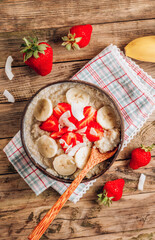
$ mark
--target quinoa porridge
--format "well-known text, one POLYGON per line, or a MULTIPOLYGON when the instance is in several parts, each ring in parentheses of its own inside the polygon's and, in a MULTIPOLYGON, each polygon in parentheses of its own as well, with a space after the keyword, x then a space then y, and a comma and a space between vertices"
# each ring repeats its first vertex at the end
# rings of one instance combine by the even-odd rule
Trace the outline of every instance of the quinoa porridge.
MULTIPOLYGON (((32 100, 27 109, 24 119, 23 134, 26 146, 33 159, 50 173, 55 176, 66 179, 74 179, 84 167, 89 157, 92 146, 97 148, 102 153, 113 150, 120 143, 120 119, 114 105, 105 94, 90 86, 74 82, 65 82, 49 86, 40 91, 32 100)), ((105 167, 106 162, 99 164, 87 173, 86 178, 90 178, 95 175, 99 174, 105 167)))

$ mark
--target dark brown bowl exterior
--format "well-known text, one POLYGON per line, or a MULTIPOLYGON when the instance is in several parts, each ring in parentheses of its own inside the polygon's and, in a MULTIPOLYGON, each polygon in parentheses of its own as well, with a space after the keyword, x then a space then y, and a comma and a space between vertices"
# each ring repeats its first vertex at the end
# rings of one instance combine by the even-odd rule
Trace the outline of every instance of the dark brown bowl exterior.
POLYGON ((83 178, 82 183, 91 181, 96 179, 105 173, 115 161, 120 151, 123 144, 124 138, 124 121, 120 110, 119 107, 113 98, 105 91, 99 87, 94 84, 87 82, 79 80, 67 80, 63 81, 57 81, 47 85, 38 90, 32 97, 27 104, 24 110, 21 123, 21 129, 20 134, 21 132, 21 138, 24 150, 29 158, 37 168, 38 168, 46 175, 55 180, 66 183, 70 183, 74 180, 65 179, 57 177, 53 175, 46 171, 47 170, 40 165, 32 158, 31 154, 27 148, 24 137, 24 118, 28 107, 35 96, 42 90, 47 87, 58 84, 63 83, 77 83, 86 85, 94 88, 100 91, 101 93, 106 95, 110 100, 113 104, 116 109, 118 114, 120 118, 121 124, 120 135, 121 133, 121 139, 119 144, 118 149, 114 155, 114 156, 107 160, 108 162, 108 163, 107 167, 103 170, 99 174, 94 176, 89 179, 84 179, 83 178))

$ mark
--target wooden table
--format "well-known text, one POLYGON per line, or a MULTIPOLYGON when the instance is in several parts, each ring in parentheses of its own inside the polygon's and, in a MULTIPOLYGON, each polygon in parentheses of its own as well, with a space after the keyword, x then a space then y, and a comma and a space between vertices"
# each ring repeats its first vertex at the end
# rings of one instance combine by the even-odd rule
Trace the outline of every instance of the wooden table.
MULTIPOLYGON (((148 35, 155 35, 155 0, 122 0, 118 1, 108 0, 94 0, 86 1, 80 0, 76 1, 72 0, 43 1, 29 0, 26 1, 0 0, 0 88, 1 92, 0 97, 0 180, 1 183, 0 192, 1 199, 0 204, 1 213, 0 240, 25 240, 35 226, 55 202, 60 195, 51 188, 50 188, 37 197, 35 195, 29 187, 10 164, 2 150, 19 129, 22 112, 28 99, 40 88, 46 84, 56 80, 63 80, 68 79, 74 75, 81 67, 104 48, 111 43, 115 44, 122 49, 130 41, 138 37, 148 35), (41 39, 46 39, 53 48, 54 52, 54 61, 52 73, 44 77, 39 76, 32 70, 23 63, 22 56, 19 49, 23 36, 36 35, 41 39), (70 27, 76 24, 86 24, 89 23, 93 25, 93 33, 89 46, 79 51, 68 51, 61 46, 61 37, 67 33, 70 27), (9 81, 5 74, 4 68, 6 59, 10 54, 13 58, 13 72, 15 76, 13 80, 9 81), (5 88, 15 96, 16 102, 13 104, 8 103, 2 94, 5 88)), ((128 165, 131 151, 142 143, 147 145, 151 144, 155 140, 153 133, 155 128, 154 115, 152 115, 137 135, 130 143, 120 154, 117 160, 106 174, 98 179, 94 185, 83 197, 76 205, 68 201, 42 239, 51 239, 58 240, 62 239, 93 240, 151 240, 155 239, 155 162, 155 150, 152 154, 152 160, 149 165, 138 170, 134 171, 128 169, 128 165), (125 181, 124 195, 120 201, 116 202, 109 208, 98 205, 96 201, 97 195, 106 181, 115 179, 124 177, 125 181), (143 193, 137 190, 138 179, 141 173, 146 174, 146 180, 143 193)), ((155 79, 155 64, 151 63, 136 62, 155 79)))

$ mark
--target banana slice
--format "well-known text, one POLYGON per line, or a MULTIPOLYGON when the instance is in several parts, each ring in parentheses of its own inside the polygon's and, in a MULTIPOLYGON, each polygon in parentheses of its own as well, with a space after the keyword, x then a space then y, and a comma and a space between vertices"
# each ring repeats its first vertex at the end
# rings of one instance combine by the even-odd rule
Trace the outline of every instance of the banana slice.
POLYGON ((82 104, 83 106, 87 106, 89 104, 90 98, 89 94, 88 94, 84 91, 80 89, 76 88, 72 88, 68 90, 66 94, 66 98, 68 103, 71 104, 82 104))
POLYGON ((116 124, 115 120, 115 116, 111 107, 107 106, 105 106, 101 108, 97 111, 97 121, 102 127, 106 129, 110 129, 114 128, 115 124, 116 124))
POLYGON ((77 168, 75 163, 73 159, 74 158, 65 154, 61 154, 63 155, 60 155, 56 157, 55 158, 53 162, 54 169, 61 175, 66 176, 72 175, 76 170, 76 168, 77 168))
POLYGON ((35 118, 39 121, 45 121, 52 115, 53 111, 53 107, 52 103, 50 99, 44 98, 46 99, 39 99, 36 106, 34 110, 34 114, 35 118))
POLYGON ((40 137, 37 141, 38 151, 39 149, 40 154, 47 158, 50 158, 55 156, 57 152, 58 148, 57 144, 55 140, 51 138, 46 135, 44 135, 40 137))
POLYGON ((83 169, 90 155, 91 149, 90 147, 86 146, 81 148, 76 152, 75 157, 75 161, 76 165, 79 169, 83 169))

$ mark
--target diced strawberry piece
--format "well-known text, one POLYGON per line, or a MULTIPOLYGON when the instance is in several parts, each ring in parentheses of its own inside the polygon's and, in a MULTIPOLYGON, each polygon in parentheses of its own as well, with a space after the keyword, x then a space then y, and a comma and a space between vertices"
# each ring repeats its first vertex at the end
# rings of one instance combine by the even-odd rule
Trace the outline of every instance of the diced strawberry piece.
POLYGON ((77 129, 77 128, 76 126, 78 121, 77 120, 72 114, 71 111, 67 110, 69 111, 64 112, 60 117, 59 120, 58 120, 61 127, 67 127, 69 128, 68 131, 72 131, 77 129))
POLYGON ((40 125, 40 129, 44 130, 45 131, 51 132, 54 131, 58 131, 59 130, 58 126, 58 122, 57 118, 53 115, 51 115, 47 120, 40 125))
POLYGON ((104 130, 103 129, 97 122, 91 122, 88 127, 86 131, 86 137, 87 137, 89 141, 93 142, 98 140, 101 139, 101 138, 103 135, 104 130))
POLYGON ((78 144, 83 142, 83 139, 82 135, 78 134, 79 133, 68 132, 64 134, 59 141, 64 151, 66 152, 73 147, 78 144))
POLYGON ((63 102, 64 103, 58 103, 58 104, 53 110, 53 112, 54 116, 58 118, 59 119, 61 115, 65 112, 69 110, 70 112, 71 110, 71 105, 67 103, 63 102))
POLYGON ((98 111, 94 108, 90 106, 86 106, 84 109, 83 115, 84 113, 85 118, 78 122, 77 127, 79 129, 83 128, 87 126, 92 122, 96 120, 97 112, 98 111))
POLYGON ((62 137, 62 135, 66 133, 68 131, 68 127, 65 127, 56 132, 51 133, 50 136, 50 137, 54 139, 58 139, 58 138, 62 137))

